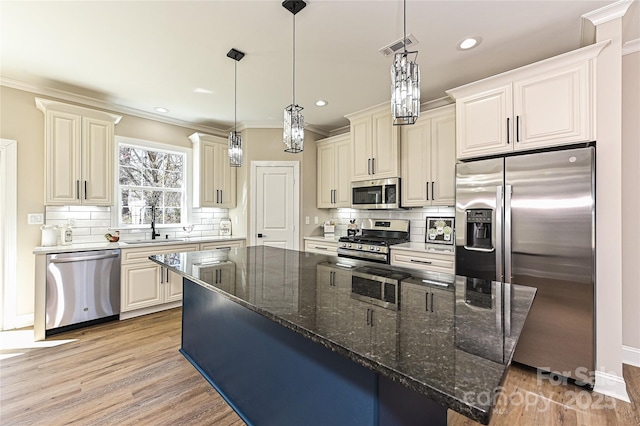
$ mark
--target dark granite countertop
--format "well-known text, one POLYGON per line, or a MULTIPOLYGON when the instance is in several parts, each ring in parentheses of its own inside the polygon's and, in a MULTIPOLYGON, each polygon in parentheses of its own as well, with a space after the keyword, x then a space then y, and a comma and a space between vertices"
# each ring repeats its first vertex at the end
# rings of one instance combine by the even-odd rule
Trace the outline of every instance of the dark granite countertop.
POLYGON ((495 282, 481 282, 461 276, 427 272, 317 254, 267 247, 248 247, 237 249, 180 253, 152 256, 152 260, 211 290, 216 292, 356 362, 398 382, 476 421, 487 424, 490 418, 494 393, 499 390, 535 294, 535 288, 495 282), (370 280, 373 275, 386 277, 387 281, 401 280, 399 287, 370 280), (380 300, 365 295, 382 288, 380 300))

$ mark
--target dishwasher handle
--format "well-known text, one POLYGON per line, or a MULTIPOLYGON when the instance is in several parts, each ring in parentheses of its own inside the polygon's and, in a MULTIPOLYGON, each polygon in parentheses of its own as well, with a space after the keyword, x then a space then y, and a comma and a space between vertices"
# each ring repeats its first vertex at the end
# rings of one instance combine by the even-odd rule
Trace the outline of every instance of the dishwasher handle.
POLYGON ((107 253, 109 254, 104 254, 89 256, 78 256, 68 257, 52 258, 48 261, 51 263, 65 263, 82 261, 97 260, 112 258, 116 258, 119 257, 119 253, 107 253))

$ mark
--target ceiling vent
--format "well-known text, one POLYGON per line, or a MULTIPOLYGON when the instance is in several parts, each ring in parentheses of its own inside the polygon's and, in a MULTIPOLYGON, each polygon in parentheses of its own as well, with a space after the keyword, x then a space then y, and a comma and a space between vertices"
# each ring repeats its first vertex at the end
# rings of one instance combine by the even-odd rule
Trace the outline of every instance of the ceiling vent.
MULTIPOLYGON (((404 43, 402 38, 378 50, 385 56, 385 57, 394 54, 403 50, 404 43)), ((415 46, 419 42, 413 34, 408 34, 405 39, 407 48, 409 50, 415 46)))

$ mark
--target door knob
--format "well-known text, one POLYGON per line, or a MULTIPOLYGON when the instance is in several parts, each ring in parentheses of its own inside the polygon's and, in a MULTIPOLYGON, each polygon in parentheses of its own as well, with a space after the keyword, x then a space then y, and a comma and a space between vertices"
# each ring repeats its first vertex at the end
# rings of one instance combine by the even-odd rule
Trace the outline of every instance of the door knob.
POLYGON ((267 236, 261 233, 258 233, 258 238, 266 238, 267 236))

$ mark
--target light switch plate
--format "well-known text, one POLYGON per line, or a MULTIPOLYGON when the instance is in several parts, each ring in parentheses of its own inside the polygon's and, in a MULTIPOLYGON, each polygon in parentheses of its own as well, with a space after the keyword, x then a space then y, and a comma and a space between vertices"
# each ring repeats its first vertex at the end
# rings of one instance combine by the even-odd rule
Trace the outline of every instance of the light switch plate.
POLYGON ((44 218, 44 214, 40 213, 28 213, 27 216, 27 223, 30 225, 36 225, 43 224, 44 218))
POLYGON ((310 220, 309 216, 305 216, 305 224, 308 225, 310 224, 310 220))

